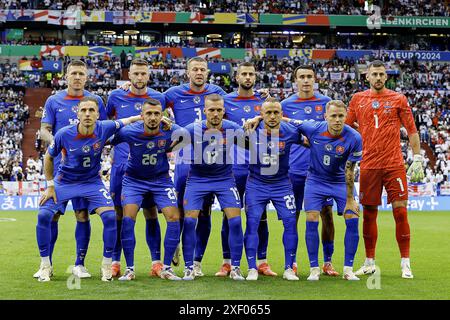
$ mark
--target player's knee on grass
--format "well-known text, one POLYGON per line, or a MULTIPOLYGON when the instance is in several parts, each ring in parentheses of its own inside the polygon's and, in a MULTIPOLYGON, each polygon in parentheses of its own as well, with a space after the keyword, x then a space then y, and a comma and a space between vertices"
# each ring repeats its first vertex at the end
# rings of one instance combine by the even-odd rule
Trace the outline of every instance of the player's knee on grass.
POLYGON ((405 200, 401 200, 399 201, 393 201, 392 204, 392 208, 395 209, 401 207, 407 207, 407 201, 405 200))
POLYGON ((235 217, 240 216, 241 211, 240 208, 224 208, 224 210, 223 210, 227 218, 230 219, 235 217))
POLYGON ((162 209, 162 211, 165 217, 167 222, 174 222, 179 221, 180 217, 180 215, 179 211, 177 207, 166 207, 162 209))
POLYGON ((127 204, 123 209, 123 214, 122 221, 124 217, 129 217, 134 221, 136 221, 137 215, 139 210, 139 206, 135 204, 127 204))
POLYGON ((88 210, 76 210, 75 213, 76 220, 79 222, 85 222, 89 221, 89 215, 87 211, 88 210))
POLYGON ((306 214, 306 220, 309 221, 313 221, 318 222, 319 220, 320 212, 318 211, 307 211, 306 214))
POLYGON ((200 210, 188 210, 184 212, 184 216, 185 220, 187 218, 193 218, 197 219, 199 215, 200 210))

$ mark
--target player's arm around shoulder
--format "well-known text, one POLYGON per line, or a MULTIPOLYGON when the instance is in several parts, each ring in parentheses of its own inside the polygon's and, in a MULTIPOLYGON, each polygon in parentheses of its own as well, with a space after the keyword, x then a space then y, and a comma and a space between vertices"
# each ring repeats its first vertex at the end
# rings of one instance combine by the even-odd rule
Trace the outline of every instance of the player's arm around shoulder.
POLYGON ((346 198, 346 205, 344 211, 344 215, 354 215, 359 216, 359 205, 354 198, 353 194, 355 175, 355 170, 357 162, 350 159, 346 162, 345 169, 345 175, 347 195, 346 198))
POLYGON ((175 124, 173 124, 171 130, 172 131, 171 136, 171 142, 170 146, 167 151, 168 152, 176 151, 181 149, 185 147, 186 146, 191 144, 191 135, 188 127, 193 127, 194 124, 191 124, 184 128, 175 124))

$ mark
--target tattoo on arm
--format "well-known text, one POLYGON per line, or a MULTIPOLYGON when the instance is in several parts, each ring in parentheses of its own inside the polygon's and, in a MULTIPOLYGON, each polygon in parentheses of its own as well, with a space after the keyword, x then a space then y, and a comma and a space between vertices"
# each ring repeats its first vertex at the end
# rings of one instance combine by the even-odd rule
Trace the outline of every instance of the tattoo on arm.
POLYGON ((355 172, 356 162, 348 161, 346 163, 345 170, 345 174, 347 190, 347 195, 352 195, 353 193, 354 181, 355 175, 354 170, 355 172))

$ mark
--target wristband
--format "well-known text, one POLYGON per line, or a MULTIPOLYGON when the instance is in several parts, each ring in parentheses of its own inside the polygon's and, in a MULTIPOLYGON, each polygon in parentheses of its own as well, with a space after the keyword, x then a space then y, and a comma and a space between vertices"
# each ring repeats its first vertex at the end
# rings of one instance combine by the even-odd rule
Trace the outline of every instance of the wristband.
POLYGON ((422 162, 423 160, 423 159, 422 155, 418 154, 415 154, 413 160, 415 162, 420 161, 418 162, 422 162))
POLYGON ((54 180, 52 179, 53 180, 48 180, 47 183, 47 187, 54 187, 54 180))

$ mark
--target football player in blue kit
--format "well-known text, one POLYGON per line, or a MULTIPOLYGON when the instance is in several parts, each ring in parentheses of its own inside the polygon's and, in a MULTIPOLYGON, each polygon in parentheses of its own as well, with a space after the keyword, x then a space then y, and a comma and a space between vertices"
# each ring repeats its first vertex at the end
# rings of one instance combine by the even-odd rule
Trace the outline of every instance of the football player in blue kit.
MULTIPOLYGON (((218 199, 222 210, 227 217, 229 228, 229 242, 231 261, 231 268, 230 277, 234 280, 244 280, 240 268, 240 261, 242 256, 243 238, 240 212, 241 208, 241 202, 232 171, 232 146, 236 143, 243 142, 244 133, 240 126, 233 122, 223 119, 225 111, 223 97, 217 93, 205 97, 205 103, 204 112, 207 120, 193 123, 185 127, 189 134, 189 138, 182 143, 191 147, 191 163, 186 184, 186 188, 183 201, 185 214, 182 239, 185 268, 184 280, 193 280, 196 276, 193 269, 194 252, 196 241, 196 235, 195 228, 199 214, 205 202, 215 195, 218 199)), ((184 151, 188 151, 185 146, 184 151)))
MULTIPOLYGON (((165 107, 165 99, 162 93, 147 87, 150 76, 148 62, 142 59, 135 59, 131 61, 129 72, 130 85, 127 90, 119 89, 113 90, 108 98, 106 109, 109 118, 114 119, 120 119, 140 114, 143 103, 150 98, 159 100, 164 111, 165 107)), ((118 278, 121 274, 120 267, 120 260, 122 251, 120 234, 121 236, 121 231, 123 212, 121 201, 122 182, 130 148, 127 143, 121 143, 114 147, 110 184, 110 192, 113 199, 117 217, 117 239, 113 254, 113 276, 118 278)), ((142 206, 145 219, 146 219, 146 238, 152 257, 152 267, 149 273, 152 276, 159 276, 163 267, 160 250, 161 244, 161 237, 160 226, 158 221, 156 208, 150 199, 146 199, 147 203, 142 206)))
POLYGON ((302 143, 302 137, 293 126, 281 121, 282 117, 282 108, 280 102, 274 98, 267 98, 262 105, 259 119, 263 120, 256 126, 255 130, 250 136, 250 158, 249 173, 245 193, 245 207, 247 218, 244 241, 249 270, 246 280, 258 280, 258 274, 256 256, 259 239, 257 231, 262 214, 266 208, 267 204, 271 201, 277 211, 278 217, 284 224, 283 241, 285 256, 285 270, 282 278, 289 280, 299 280, 293 269, 293 265, 298 243, 295 200, 292 186, 288 176, 290 150, 293 144, 302 143))
POLYGON ((164 244, 164 265, 159 275, 162 279, 181 280, 174 272, 170 266, 174 253, 179 242, 180 234, 179 213, 175 188, 169 174, 169 165, 166 153, 171 151, 172 140, 172 133, 181 127, 173 124, 171 130, 165 130, 162 123, 163 109, 160 101, 153 99, 148 99, 143 103, 141 113, 143 120, 123 128, 115 135, 111 142, 112 145, 119 145, 125 142, 129 147, 129 156, 126 165, 121 196, 122 205, 124 209, 124 216, 122 222, 122 233, 121 238, 124 254, 127 264, 127 268, 123 276, 118 279, 124 281, 135 279, 134 258, 134 253, 136 242, 134 230, 137 213, 141 206, 146 209, 143 200, 147 197, 152 197, 158 208, 165 216, 167 223, 167 229, 164 244))
MULTIPOLYGON (((249 62, 244 62, 237 67, 236 80, 239 86, 237 91, 226 95, 224 98, 225 102, 225 118, 240 125, 244 125, 246 120, 259 115, 261 106, 264 100, 260 93, 254 91, 254 87, 256 80, 256 71, 254 65, 249 62)), ((258 229, 259 240, 257 253, 258 263, 258 272, 263 275, 276 276, 277 274, 271 270, 266 258, 268 245, 269 233, 267 222, 267 212, 264 210, 258 229)), ((235 154, 233 168, 233 172, 240 198, 244 200, 244 195, 248 172, 249 155, 248 150, 235 146, 235 154)), ((228 276, 231 270, 230 249, 228 243, 228 222, 224 214, 221 234, 223 254, 223 263, 220 269, 215 275, 222 277, 228 276)))
POLYGON ((337 204, 338 215, 344 215, 346 226, 344 242, 345 246, 345 256, 343 278, 347 280, 359 280, 353 272, 353 261, 358 246, 359 236, 358 229, 359 207, 354 198, 354 170, 357 162, 362 160, 362 139, 359 133, 345 123, 347 112, 346 104, 339 100, 332 100, 327 103, 325 117, 326 121, 319 122, 311 120, 307 121, 293 120, 288 121, 297 127, 298 131, 309 139, 311 154, 311 159, 305 186, 306 231, 305 237, 310 263, 310 274, 307 280, 319 280, 320 270, 318 261, 319 239, 318 229, 320 210, 325 199, 330 198, 334 199, 337 204))
MULTIPOLYGON (((189 83, 169 88, 164 94, 166 101, 166 107, 172 109, 174 115, 175 123, 181 127, 185 127, 190 124, 204 120, 205 116, 203 112, 205 96, 212 94, 226 95, 225 91, 219 87, 215 85, 207 83, 208 73, 208 68, 207 61, 200 57, 194 57, 187 61, 187 74, 189 79, 189 83)), ((204 202, 204 206, 200 212, 196 229, 196 237, 197 241, 195 249, 194 268, 194 272, 197 277, 204 275, 201 269, 201 261, 205 252, 211 229, 211 221, 210 212, 213 199, 204 202)), ((180 222, 183 230, 183 201, 186 185, 186 181, 190 166, 189 161, 189 157, 184 157, 181 153, 177 155, 174 177, 175 187, 177 191, 180 211, 181 215, 180 222)), ((175 253, 175 261, 178 261, 178 252, 175 253)))
MULTIPOLYGON (((49 145, 53 143, 54 135, 61 129, 66 126, 78 123, 77 112, 77 105, 83 97, 92 96, 98 101, 99 106, 100 120, 106 120, 106 113, 103 100, 99 96, 92 94, 88 91, 84 90, 88 75, 87 65, 82 60, 73 60, 67 66, 66 71, 67 89, 58 92, 48 98, 45 104, 40 129, 42 139, 49 145)), ((81 199, 72 199, 72 203, 75 215, 77 221, 75 230, 76 248, 77 257, 72 271, 74 275, 80 278, 87 278, 92 277, 84 266, 85 257, 87 253, 91 232, 91 228, 86 205, 81 199)), ((67 203, 60 203, 60 206, 51 223, 51 240, 49 252, 50 262, 52 265, 52 257, 53 251, 58 235, 58 223, 60 216, 64 214, 66 209, 67 203)), ((60 155, 54 159, 54 174, 55 176, 61 159, 60 155)), ((39 278, 41 268, 34 274, 34 278, 39 278)), ((51 267, 51 276, 53 273, 53 268, 51 267)))
MULTIPOLYGON (((308 65, 301 65, 295 69, 293 74, 297 87, 297 92, 281 102, 284 115, 292 119, 301 120, 309 120, 324 121, 325 105, 332 99, 317 92, 314 92, 315 74, 314 69, 308 65)), ((302 145, 294 145, 291 150, 289 176, 293 186, 297 210, 297 221, 303 205, 305 184, 310 157, 310 150, 306 147, 302 145)), ((334 276, 340 275, 334 269, 332 263, 332 257, 334 250, 334 227, 332 211, 332 199, 325 199, 321 212, 322 226, 322 240, 324 264, 322 270, 325 275, 334 276)), ((297 272, 297 266, 294 262, 294 271, 297 272)))
POLYGON ((41 260, 41 271, 38 280, 42 282, 50 281, 51 271, 50 255, 51 233, 51 222, 54 214, 58 212, 60 205, 74 198, 81 198, 84 202, 89 213, 96 213, 100 215, 104 225, 103 237, 104 245, 102 267, 101 266, 102 281, 109 281, 113 280, 111 271, 112 255, 116 237, 116 220, 112 200, 99 175, 102 150, 107 140, 123 126, 139 120, 140 116, 131 117, 117 121, 99 121, 99 109, 98 100, 94 97, 85 97, 78 103, 77 114, 80 123, 67 126, 57 132, 53 143, 48 149, 44 159, 44 171, 47 181, 47 188, 39 203, 39 210, 36 229, 36 234, 41 260), (59 154, 63 155, 55 176, 54 174, 54 160, 59 154))

